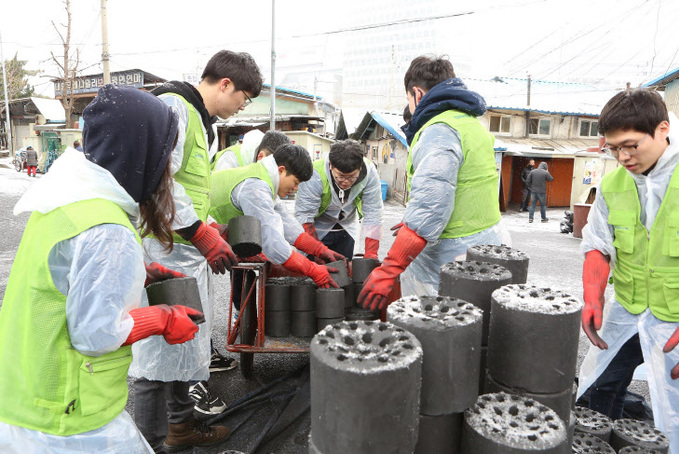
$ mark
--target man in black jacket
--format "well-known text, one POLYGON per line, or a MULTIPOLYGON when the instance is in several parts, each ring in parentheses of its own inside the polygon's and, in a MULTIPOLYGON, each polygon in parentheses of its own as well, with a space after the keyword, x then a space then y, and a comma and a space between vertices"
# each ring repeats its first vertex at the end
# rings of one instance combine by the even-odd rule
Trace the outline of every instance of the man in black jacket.
POLYGON ((534 169, 535 163, 534 159, 530 159, 528 164, 522 171, 521 175, 521 179, 523 183, 523 190, 521 203, 520 210, 521 212, 528 211, 528 207, 530 202, 530 189, 527 183, 528 176, 533 169, 534 169))
POLYGON ((548 218, 546 216, 546 183, 553 180, 553 176, 547 171, 547 162, 541 162, 536 169, 531 171, 528 176, 527 181, 531 194, 531 204, 529 210, 529 222, 533 222, 534 213, 537 202, 540 201, 541 222, 548 222, 548 218))

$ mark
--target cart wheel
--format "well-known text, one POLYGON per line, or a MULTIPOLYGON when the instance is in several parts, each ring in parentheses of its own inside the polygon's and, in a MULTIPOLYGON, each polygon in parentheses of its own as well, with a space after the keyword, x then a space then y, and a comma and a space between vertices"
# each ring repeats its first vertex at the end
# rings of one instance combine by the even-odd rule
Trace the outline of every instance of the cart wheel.
POLYGON ((15 168, 17 172, 21 172, 22 168, 22 163, 20 159, 16 159, 15 157, 14 164, 15 168))
MULTIPOLYGON (((244 306, 241 323, 240 334, 241 337, 240 342, 245 345, 254 345, 257 329, 257 319, 256 296, 253 292, 251 300, 244 306)), ((254 362, 254 353, 240 352, 240 364, 241 374, 246 378, 252 378, 254 370, 253 364, 254 362)), ((241 305, 245 304, 245 299, 251 287, 255 285, 256 274, 251 271, 244 272, 244 289, 241 296, 241 305)))

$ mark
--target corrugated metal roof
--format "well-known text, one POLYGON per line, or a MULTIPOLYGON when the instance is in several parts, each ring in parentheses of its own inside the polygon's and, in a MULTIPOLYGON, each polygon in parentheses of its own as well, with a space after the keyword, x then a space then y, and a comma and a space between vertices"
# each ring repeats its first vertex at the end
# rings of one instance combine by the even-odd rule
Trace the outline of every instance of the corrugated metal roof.
POLYGON ((679 67, 647 83, 643 84, 643 87, 647 87, 656 88, 660 90, 664 90, 666 86, 671 82, 675 80, 679 79, 679 67))
POLYGON ((605 103, 618 91, 603 89, 590 84, 576 83, 554 82, 538 80, 531 80, 530 97, 530 106, 528 106, 528 88, 527 79, 503 78, 497 77, 491 80, 465 79, 463 80, 469 89, 477 92, 483 96, 489 109, 519 110, 524 111, 528 110, 550 114, 586 116, 598 116, 605 103))
POLYGON ((545 139, 501 138, 496 138, 495 143, 495 151, 502 151, 508 155, 531 157, 542 157, 553 156, 570 157, 577 153, 586 151, 588 147, 598 146, 598 138, 587 140, 572 139, 566 140, 561 139, 557 140, 545 139))
POLYGON ((405 123, 401 113, 397 113, 373 110, 365 113, 360 123, 350 137, 356 140, 362 140, 367 139, 375 129, 375 122, 384 128, 390 134, 407 148, 408 148, 407 142, 405 136, 401 130, 401 126, 405 123))
MULTIPOLYGON (((314 99, 320 100, 324 99, 320 96, 315 96, 311 94, 297 90, 283 87, 279 86, 276 86, 276 92, 282 92, 295 94, 310 98, 310 99, 314 99)), ((271 86, 272 85, 264 83, 262 87, 269 89, 270 91, 271 86)))
POLYGON ((65 111, 60 101, 52 99, 50 99, 31 97, 30 99, 36 107, 48 122, 65 122, 65 111))
POLYGON ((407 141, 405 136, 401 129, 405 122, 401 113, 397 113, 382 111, 371 111, 371 116, 395 138, 401 142, 407 150, 408 146, 407 141))

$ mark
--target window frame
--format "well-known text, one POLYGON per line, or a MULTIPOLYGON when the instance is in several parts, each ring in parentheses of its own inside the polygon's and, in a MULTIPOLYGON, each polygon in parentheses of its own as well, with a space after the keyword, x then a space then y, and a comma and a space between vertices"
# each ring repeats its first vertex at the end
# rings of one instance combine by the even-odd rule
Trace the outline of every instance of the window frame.
MULTIPOLYGON (((529 137, 530 136, 537 137, 551 137, 552 131, 552 117, 544 117, 530 117, 529 122, 537 121, 537 129, 536 127, 537 133, 529 132, 529 137), (545 134, 540 133, 540 123, 544 121, 549 122, 549 133, 545 134)), ((529 125, 529 131, 531 130, 529 125)))
POLYGON ((489 114, 488 123, 488 131, 500 135, 504 135, 508 136, 511 135, 511 119, 512 119, 511 115, 493 114, 489 114), (491 128, 492 118, 496 118, 499 117, 499 131, 493 131, 491 128), (502 125, 505 118, 508 123, 507 127, 508 131, 502 131, 502 125))
POLYGON ((590 139, 599 137, 598 130, 598 120, 583 118, 579 118, 578 125, 577 134, 579 138, 586 138, 590 139), (591 135, 581 135, 582 124, 586 122, 590 124, 588 128, 591 135), (596 128, 594 134, 592 134, 592 127, 596 128))

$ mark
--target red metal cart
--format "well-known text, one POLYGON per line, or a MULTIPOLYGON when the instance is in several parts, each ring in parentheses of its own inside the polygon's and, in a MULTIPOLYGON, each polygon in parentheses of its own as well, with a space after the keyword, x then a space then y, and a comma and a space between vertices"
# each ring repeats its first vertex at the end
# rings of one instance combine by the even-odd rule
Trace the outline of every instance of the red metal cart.
MULTIPOLYGON (((240 366, 242 375, 247 378, 253 377, 254 353, 308 353, 310 339, 297 337, 265 337, 265 287, 271 265, 266 263, 243 263, 233 267, 233 270, 242 270, 244 274, 241 290, 241 304, 237 319, 233 322, 233 278, 229 303, 229 319, 226 349, 231 352, 240 353, 240 366)), ((400 280, 398 279, 388 298, 390 303, 401 297, 400 280)), ((291 275, 280 267, 274 267, 273 275, 291 275)), ((386 321, 386 308, 381 315, 381 320, 386 321)))
POLYGON ((234 270, 244 270, 241 292, 241 305, 237 320, 234 322, 232 317, 233 305, 233 278, 230 300, 229 321, 226 350, 240 353, 240 365, 242 376, 250 378, 253 374, 253 367, 254 353, 308 353, 310 339, 294 337, 265 338, 265 286, 268 276, 268 268, 266 263, 244 263, 233 267, 234 270), (239 339, 239 343, 235 342, 239 339))

